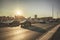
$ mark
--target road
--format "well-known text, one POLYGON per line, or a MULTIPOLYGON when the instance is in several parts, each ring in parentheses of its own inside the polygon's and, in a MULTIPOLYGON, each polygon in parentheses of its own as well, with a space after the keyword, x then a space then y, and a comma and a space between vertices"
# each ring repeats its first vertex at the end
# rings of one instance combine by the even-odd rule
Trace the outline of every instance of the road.
POLYGON ((34 29, 34 30, 31 30, 31 28, 30 29, 21 28, 21 26, 17 26, 17 27, 2 27, 0 28, 0 40, 34 40, 39 37, 43 34, 43 32, 40 32, 48 29, 48 28, 52 27, 53 25, 50 24, 33 24, 33 26, 35 26, 35 27, 32 27, 32 29, 34 29), (38 29, 42 29, 42 30, 40 30, 39 32, 38 31, 36 31, 36 28, 38 28, 38 29), (35 27, 37 27, 35 28, 35 27), (39 28, 38 27, 39 27, 39 28))

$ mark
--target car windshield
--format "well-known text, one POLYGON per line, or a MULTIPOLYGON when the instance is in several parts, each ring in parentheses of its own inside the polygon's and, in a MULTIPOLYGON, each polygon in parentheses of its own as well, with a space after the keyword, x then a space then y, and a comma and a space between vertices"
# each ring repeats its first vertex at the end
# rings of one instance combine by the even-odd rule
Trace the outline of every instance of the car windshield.
POLYGON ((26 22, 26 20, 22 20, 22 21, 19 22, 22 23, 26 22))

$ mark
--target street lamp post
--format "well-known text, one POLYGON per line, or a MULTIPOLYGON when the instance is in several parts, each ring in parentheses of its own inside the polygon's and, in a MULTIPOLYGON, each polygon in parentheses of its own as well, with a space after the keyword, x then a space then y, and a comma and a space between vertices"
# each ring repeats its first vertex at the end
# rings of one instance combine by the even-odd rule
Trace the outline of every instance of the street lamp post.
POLYGON ((54 16, 54 6, 52 2, 52 19, 54 16))
POLYGON ((57 13, 57 19, 58 17, 58 11, 57 13))

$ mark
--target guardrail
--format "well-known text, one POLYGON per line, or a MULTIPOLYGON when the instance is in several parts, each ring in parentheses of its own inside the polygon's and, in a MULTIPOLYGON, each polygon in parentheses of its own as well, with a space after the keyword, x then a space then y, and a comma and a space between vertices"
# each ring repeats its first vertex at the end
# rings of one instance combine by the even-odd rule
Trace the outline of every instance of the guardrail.
POLYGON ((42 35, 38 38, 35 40, 47 40, 52 37, 52 36, 57 30, 60 26, 60 24, 59 24, 47 32, 42 35))

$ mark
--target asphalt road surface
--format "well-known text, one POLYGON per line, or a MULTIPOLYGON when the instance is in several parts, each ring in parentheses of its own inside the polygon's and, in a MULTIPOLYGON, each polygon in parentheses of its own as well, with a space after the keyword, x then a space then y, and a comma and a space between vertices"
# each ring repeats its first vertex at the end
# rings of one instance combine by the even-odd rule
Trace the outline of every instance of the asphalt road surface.
POLYGON ((40 32, 46 30, 47 32, 47 29, 52 27, 54 25, 50 24, 33 24, 32 23, 33 27, 31 27, 24 29, 26 28, 21 28, 21 26, 13 27, 1 27, 0 30, 0 40, 34 40, 41 36, 43 33, 44 32, 40 32), (42 29, 39 31, 35 31, 38 29, 42 29), (33 29, 35 30, 32 30, 33 29))

